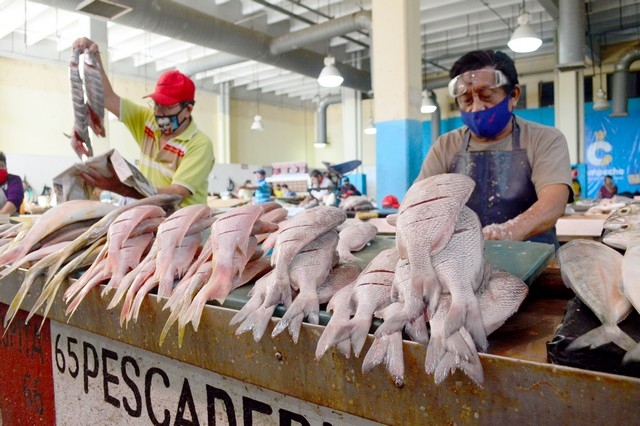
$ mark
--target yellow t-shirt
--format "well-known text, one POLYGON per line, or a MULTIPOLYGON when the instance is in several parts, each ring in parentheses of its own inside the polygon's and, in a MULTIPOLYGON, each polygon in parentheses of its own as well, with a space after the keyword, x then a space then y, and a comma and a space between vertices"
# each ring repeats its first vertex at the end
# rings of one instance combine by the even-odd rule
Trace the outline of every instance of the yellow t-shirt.
POLYGON ((206 203, 208 188, 208 177, 213 167, 215 161, 212 142, 207 135, 199 131, 193 119, 183 133, 169 140, 164 146, 160 146, 160 132, 155 121, 153 109, 139 105, 127 99, 122 99, 120 107, 120 120, 129 130, 140 147, 141 153, 139 168, 142 174, 157 188, 163 188, 168 187, 172 184, 178 184, 188 189, 192 194, 183 200, 179 207, 190 205, 206 203))

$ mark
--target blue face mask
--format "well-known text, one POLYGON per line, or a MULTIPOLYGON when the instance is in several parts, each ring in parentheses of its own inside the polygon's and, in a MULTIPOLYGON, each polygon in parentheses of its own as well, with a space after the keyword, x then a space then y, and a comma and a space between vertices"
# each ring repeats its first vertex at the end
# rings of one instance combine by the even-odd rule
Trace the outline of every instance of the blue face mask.
POLYGON ((158 126, 162 133, 168 135, 172 133, 178 129, 186 119, 185 117, 181 122, 178 117, 180 113, 184 110, 185 106, 178 113, 174 115, 155 115, 155 119, 158 126))
POLYGON ((508 124, 512 116, 512 114, 508 107, 511 97, 507 96, 503 101, 492 107, 484 110, 473 112, 467 112, 461 111, 461 118, 464 124, 467 125, 474 134, 483 138, 490 139, 499 134, 508 124))

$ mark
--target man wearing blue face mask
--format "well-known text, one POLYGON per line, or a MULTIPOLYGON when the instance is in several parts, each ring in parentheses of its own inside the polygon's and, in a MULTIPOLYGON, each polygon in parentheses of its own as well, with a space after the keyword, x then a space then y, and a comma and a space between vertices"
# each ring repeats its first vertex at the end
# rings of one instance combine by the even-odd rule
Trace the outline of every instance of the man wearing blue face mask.
POLYGON ((557 220, 564 212, 571 188, 571 172, 569 154, 566 139, 559 130, 522 119, 512 113, 521 94, 517 73, 512 59, 503 53, 489 50, 470 52, 457 60, 450 72, 449 94, 456 99, 465 126, 442 135, 435 141, 422 165, 417 181, 433 175, 445 173, 463 173, 474 179, 476 186, 467 204, 477 213, 482 224, 485 239, 521 241, 528 240, 558 245, 554 227, 557 220))
MULTIPOLYGON (((181 207, 188 205, 206 203, 208 188, 208 176, 214 165, 213 145, 208 136, 199 131, 191 115, 195 102, 195 85, 189 77, 176 70, 166 71, 159 77, 154 92, 146 96, 154 102, 148 107, 137 104, 116 94, 111 85, 102 65, 97 44, 85 37, 74 41, 73 48, 93 51, 100 66, 104 91, 105 108, 117 116, 130 131, 140 148, 141 156, 138 167, 143 175, 155 186, 159 193, 175 194, 182 197, 181 207)), ((106 179, 98 173, 92 171, 82 176, 90 185, 133 198, 140 198, 143 196, 115 179, 106 179)))

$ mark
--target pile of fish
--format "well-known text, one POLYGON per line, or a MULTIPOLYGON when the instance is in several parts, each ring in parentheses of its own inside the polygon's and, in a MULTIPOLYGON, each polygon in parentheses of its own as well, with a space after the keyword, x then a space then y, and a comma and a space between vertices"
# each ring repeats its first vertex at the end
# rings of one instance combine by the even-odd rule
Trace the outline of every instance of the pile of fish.
POLYGON ((332 346, 345 356, 360 356, 375 318, 383 320, 362 363, 364 373, 383 363, 399 387, 404 382, 403 333, 428 349, 424 369, 439 383, 458 368, 480 385, 484 380, 478 352, 487 348, 487 336, 517 310, 527 293, 527 285, 509 273, 493 270, 484 259, 484 243, 478 218, 465 204, 475 184, 464 175, 448 174, 425 179, 410 188, 397 214, 387 220, 397 228, 396 247, 381 252, 366 266, 353 253, 364 249, 375 238, 378 228, 364 221, 347 222, 344 209, 320 205, 288 218, 286 209, 276 203, 242 206, 221 214, 205 206, 191 206, 176 210, 176 197, 155 195, 122 207, 90 201, 69 201, 47 211, 37 221, 0 229, 0 266, 7 267, 0 273, 3 277, 20 267, 28 268, 24 280, 5 317, 5 326, 13 319, 37 277, 44 277, 44 286, 28 317, 38 313, 46 315, 57 296, 67 303, 67 315, 71 317, 88 294, 99 290, 101 297, 111 297, 108 309, 119 309, 122 327, 136 320, 147 295, 154 293, 170 313, 159 338, 161 345, 175 323, 180 346, 188 323, 197 331, 207 302, 223 303, 234 289, 253 281, 249 299, 231 320, 237 334, 251 332, 255 341, 262 339, 279 306, 285 312, 276 320, 271 333, 272 338, 287 330, 293 341, 297 343, 303 321, 318 325, 323 304, 332 315, 320 338, 314 355, 320 359, 332 346), (64 287, 73 271, 84 271, 77 280, 64 287))
POLYGON ((573 240, 560 248, 557 255, 563 281, 576 295, 597 317, 601 321, 602 325, 573 340, 566 349, 570 351, 585 348, 593 349, 612 342, 627 352, 623 358, 623 363, 640 361, 640 344, 636 342, 617 325, 635 309, 640 313, 640 203, 636 202, 618 208, 604 222, 605 235, 602 242, 581 239, 573 240), (613 249, 624 251, 624 255, 618 251, 613 249))
POLYGON ((369 371, 376 365, 384 363, 398 387, 404 382, 404 364, 402 350, 402 331, 414 341, 427 347, 426 373, 434 373, 435 382, 439 383, 455 370, 460 369, 479 385, 483 382, 483 372, 477 351, 487 349, 486 336, 497 328, 516 311, 528 292, 528 287, 518 278, 506 272, 492 270, 484 261, 484 242, 478 217, 465 204, 474 187, 474 182, 465 175, 445 174, 428 178, 413 185, 406 194, 397 215, 389 216, 388 221, 396 226, 396 247, 379 253, 353 283, 336 294, 327 304, 332 316, 318 343, 315 358, 319 358, 334 345, 344 356, 360 355, 374 316, 384 320, 374 333, 375 339, 364 359, 363 371, 369 371))

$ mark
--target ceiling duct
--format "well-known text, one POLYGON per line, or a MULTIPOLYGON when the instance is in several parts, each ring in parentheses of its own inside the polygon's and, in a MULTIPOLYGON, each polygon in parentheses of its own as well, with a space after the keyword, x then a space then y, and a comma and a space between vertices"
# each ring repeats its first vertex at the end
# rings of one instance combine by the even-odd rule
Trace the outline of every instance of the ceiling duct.
POLYGON ((103 0, 86 0, 78 4, 75 10, 81 12, 108 19, 114 19, 131 11, 131 7, 126 6, 115 2, 103 0))
POLYGON ((558 45, 558 63, 556 68, 561 71, 570 71, 585 68, 585 9, 584 0, 561 0, 559 4, 558 45))
POLYGON ((322 145, 327 144, 327 109, 329 105, 340 103, 341 101, 341 96, 337 95, 327 97, 320 101, 317 108, 317 137, 315 145, 322 145))
MULTIPOLYGON (((222 51, 305 75, 315 79, 323 68, 324 56, 310 50, 300 49, 274 56, 270 51, 272 37, 231 23, 169 0, 140 1, 132 0, 118 0, 120 4, 131 8, 131 11, 113 20, 118 23, 198 45, 222 51)), ((343 86, 366 92, 371 90, 371 77, 369 73, 341 63, 340 70, 344 78, 343 86)), ((74 11, 80 2, 72 0, 37 0, 37 2, 62 9, 74 11)))
POLYGON ((630 72, 630 68, 633 62, 640 59, 640 46, 634 46, 624 53, 620 60, 616 64, 614 68, 612 95, 612 110, 611 117, 624 117, 628 116, 627 108, 628 106, 628 85, 630 72))
POLYGON ((277 37, 271 42, 270 49, 271 53, 275 55, 290 51, 306 45, 344 35, 354 31, 365 30, 370 30, 371 26, 371 12, 366 11, 362 11, 354 14, 335 19, 330 20, 324 23, 312 26, 302 30, 277 37))

